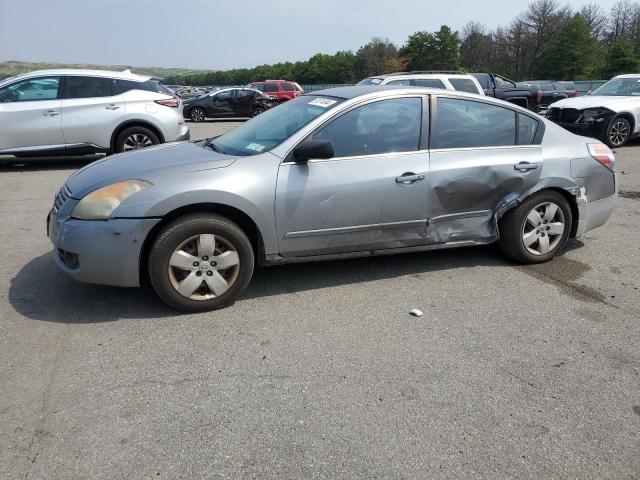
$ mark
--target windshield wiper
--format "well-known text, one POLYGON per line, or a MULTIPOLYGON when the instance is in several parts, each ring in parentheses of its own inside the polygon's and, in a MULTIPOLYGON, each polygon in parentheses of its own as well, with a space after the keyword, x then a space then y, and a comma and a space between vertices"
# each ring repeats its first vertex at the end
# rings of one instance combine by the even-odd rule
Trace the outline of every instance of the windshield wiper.
POLYGON ((203 147, 208 147, 215 151, 219 153, 225 153, 213 142, 214 138, 215 137, 210 137, 212 138, 208 138, 202 143, 203 147))

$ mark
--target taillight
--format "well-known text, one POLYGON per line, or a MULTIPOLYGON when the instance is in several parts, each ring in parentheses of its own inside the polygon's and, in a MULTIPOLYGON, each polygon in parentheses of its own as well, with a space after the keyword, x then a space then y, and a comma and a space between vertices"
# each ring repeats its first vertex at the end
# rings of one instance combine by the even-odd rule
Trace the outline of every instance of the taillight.
POLYGON ((600 163, 609 169, 613 170, 615 163, 615 156, 613 152, 605 145, 601 143, 587 143, 588 150, 591 156, 600 163))
POLYGON ((171 98, 173 99, 159 100, 155 100, 155 103, 165 106, 174 108, 178 108, 180 105, 180 99, 178 98, 171 98))
POLYGON ((542 99, 542 91, 540 90, 538 90, 536 94, 536 97, 537 103, 541 103, 542 99))

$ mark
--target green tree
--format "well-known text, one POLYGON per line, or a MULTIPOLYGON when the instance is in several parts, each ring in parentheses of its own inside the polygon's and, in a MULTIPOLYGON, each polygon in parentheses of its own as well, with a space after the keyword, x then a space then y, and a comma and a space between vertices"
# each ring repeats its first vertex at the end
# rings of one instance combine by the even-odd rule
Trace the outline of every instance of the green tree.
POLYGON ((460 68, 460 60, 459 53, 461 41, 457 31, 452 31, 449 26, 443 25, 438 32, 432 33, 422 31, 412 34, 400 51, 400 56, 405 59, 409 70, 454 70, 460 68))
POLYGON ((606 79, 620 74, 637 72, 640 65, 638 57, 634 52, 634 48, 630 41, 626 40, 617 40, 608 50, 605 59, 605 63, 601 73, 606 79))
POLYGON ((393 43, 386 39, 374 37, 370 42, 360 48, 356 54, 355 70, 359 79, 375 75, 390 73, 393 63, 398 58, 398 49, 393 43))
POLYGON ((598 54, 597 49, 597 40, 593 37, 588 21, 580 14, 575 14, 562 26, 557 34, 553 37, 550 47, 544 50, 537 60, 533 63, 532 70, 535 77, 563 80, 575 80, 588 79, 597 67, 598 54))

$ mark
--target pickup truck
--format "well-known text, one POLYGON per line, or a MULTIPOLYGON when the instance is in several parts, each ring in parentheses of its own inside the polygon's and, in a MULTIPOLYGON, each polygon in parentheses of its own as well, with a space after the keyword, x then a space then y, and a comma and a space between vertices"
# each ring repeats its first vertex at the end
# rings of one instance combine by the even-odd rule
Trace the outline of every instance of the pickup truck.
POLYGON ((537 85, 518 87, 516 82, 492 73, 471 73, 479 82, 487 96, 491 96, 500 99, 516 104, 537 113, 540 109, 542 101, 542 92, 537 85))

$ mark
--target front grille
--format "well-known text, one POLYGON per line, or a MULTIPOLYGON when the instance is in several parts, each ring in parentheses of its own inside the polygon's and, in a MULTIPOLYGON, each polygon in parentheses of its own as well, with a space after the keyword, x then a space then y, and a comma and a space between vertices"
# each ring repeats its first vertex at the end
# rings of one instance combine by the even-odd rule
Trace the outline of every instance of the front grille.
POLYGON ((554 107, 550 108, 547 114, 547 118, 555 122, 568 123, 576 123, 580 119, 581 115, 581 111, 576 109, 570 108, 560 108, 554 107))
POLYGON ((68 199, 71 195, 71 192, 69 188, 65 183, 61 189, 58 192, 55 197, 53 207, 54 212, 58 211, 68 199))

